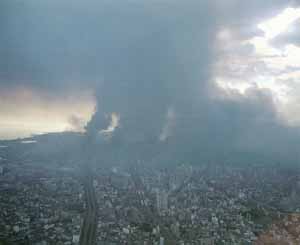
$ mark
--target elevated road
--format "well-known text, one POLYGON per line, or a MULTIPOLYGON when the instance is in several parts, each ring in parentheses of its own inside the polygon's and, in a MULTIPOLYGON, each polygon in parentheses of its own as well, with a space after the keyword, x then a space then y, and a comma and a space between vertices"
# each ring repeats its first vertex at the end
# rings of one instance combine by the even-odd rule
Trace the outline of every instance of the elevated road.
POLYGON ((81 229, 79 245, 95 245, 96 243, 97 225, 98 221, 97 214, 97 202, 94 189, 92 176, 89 172, 83 180, 84 184, 85 198, 86 206, 86 210, 84 216, 84 218, 81 229))

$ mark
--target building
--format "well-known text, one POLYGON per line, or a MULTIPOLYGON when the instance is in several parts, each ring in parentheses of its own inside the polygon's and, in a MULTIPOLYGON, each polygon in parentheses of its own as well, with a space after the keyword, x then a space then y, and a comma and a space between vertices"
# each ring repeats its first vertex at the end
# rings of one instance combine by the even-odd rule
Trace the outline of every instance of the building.
POLYGON ((164 245, 164 237, 160 237, 160 241, 159 245, 164 245))
POLYGON ((168 210, 168 193, 164 190, 162 190, 158 189, 156 193, 157 209, 160 215, 161 214, 162 214, 168 210))

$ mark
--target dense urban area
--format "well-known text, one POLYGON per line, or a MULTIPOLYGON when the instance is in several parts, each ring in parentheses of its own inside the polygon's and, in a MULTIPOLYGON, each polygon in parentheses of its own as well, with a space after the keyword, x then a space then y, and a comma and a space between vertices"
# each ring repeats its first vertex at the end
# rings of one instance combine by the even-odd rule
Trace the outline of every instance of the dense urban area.
MULTIPOLYGON (((270 229, 280 230, 276 224, 280 220, 295 229, 296 225, 288 222, 299 222, 300 218, 296 215, 300 209, 300 168, 284 167, 279 164, 267 166, 217 164, 200 164, 196 166, 184 163, 172 168, 163 167, 159 168, 136 162, 126 167, 113 165, 104 167, 100 165, 86 166, 85 171, 80 163, 75 163, 71 166, 58 163, 47 162, 42 165, 20 153, 37 142, 23 141, 8 145, 2 143, 0 150, 0 244, 68 245, 83 244, 115 245, 122 244, 134 245, 149 244, 165 245, 172 244, 188 245, 195 244, 262 244, 259 239, 268 239, 268 233, 270 229), (19 151, 21 157, 9 157, 12 146, 19 151)), ((294 231, 294 236, 285 232, 285 241, 292 238, 298 244, 299 231, 294 231)))

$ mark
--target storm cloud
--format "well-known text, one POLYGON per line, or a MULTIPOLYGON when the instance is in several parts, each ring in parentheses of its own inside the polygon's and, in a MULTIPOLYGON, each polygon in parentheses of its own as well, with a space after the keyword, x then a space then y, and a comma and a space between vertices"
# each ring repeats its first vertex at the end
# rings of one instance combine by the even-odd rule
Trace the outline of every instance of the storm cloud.
POLYGON ((269 156, 296 161, 300 158, 297 149, 299 142, 299 129, 285 126, 277 113, 272 95, 268 90, 262 90, 254 87, 249 89, 242 95, 234 91, 224 91, 215 84, 213 65, 219 54, 219 43, 216 39, 217 33, 223 28, 230 26, 235 30, 241 40, 250 38, 259 32, 256 27, 258 22, 275 14, 283 8, 296 3, 281 0, 275 1, 239 1, 235 0, 221 1, 115 1, 30 1, 1 1, 0 8, 2 20, 0 26, 0 88, 24 86, 31 87, 51 94, 62 93, 71 89, 89 88, 95 90, 96 110, 91 120, 86 126, 87 133, 99 138, 99 131, 109 128, 112 112, 119 116, 118 126, 113 133, 113 140, 126 144, 151 142, 160 146, 161 152, 155 158, 167 161, 174 159, 181 161, 220 160, 231 159, 233 154, 251 154, 257 156, 269 156))

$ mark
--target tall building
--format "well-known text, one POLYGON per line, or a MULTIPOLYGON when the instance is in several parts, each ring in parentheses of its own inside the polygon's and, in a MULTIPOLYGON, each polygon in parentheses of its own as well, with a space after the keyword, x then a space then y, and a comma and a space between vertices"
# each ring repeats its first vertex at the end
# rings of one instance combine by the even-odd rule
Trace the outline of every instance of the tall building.
POLYGON ((160 215, 161 214, 162 214, 168 210, 168 193, 164 190, 158 189, 156 193, 157 209, 160 215))
POLYGON ((164 237, 160 237, 160 243, 158 244, 163 245, 164 245, 164 237))

